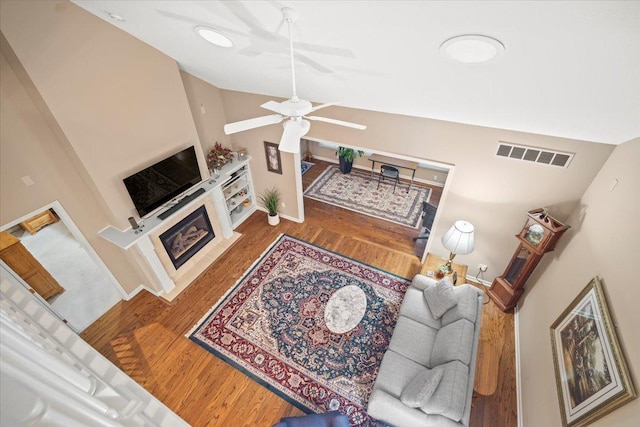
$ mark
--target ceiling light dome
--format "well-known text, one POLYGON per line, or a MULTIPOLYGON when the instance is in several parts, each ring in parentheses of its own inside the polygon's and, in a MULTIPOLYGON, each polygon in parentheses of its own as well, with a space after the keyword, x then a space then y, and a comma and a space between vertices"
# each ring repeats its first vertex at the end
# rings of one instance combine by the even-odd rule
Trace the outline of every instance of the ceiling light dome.
POLYGON ((198 26, 193 29, 197 34, 207 41, 218 46, 223 47, 233 47, 233 41, 229 37, 218 31, 208 27, 202 26, 198 26))
POLYGON ((450 38, 441 44, 440 49, 441 54, 447 58, 455 61, 469 64, 490 62, 498 58, 505 52, 505 46, 498 40, 488 36, 472 34, 461 35, 450 38))

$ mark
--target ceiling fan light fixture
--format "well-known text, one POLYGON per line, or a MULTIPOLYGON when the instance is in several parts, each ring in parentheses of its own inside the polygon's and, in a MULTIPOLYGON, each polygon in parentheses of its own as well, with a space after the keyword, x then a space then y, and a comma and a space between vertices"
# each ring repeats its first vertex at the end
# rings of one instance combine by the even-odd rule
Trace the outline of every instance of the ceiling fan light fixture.
POLYGON ((215 45, 226 48, 234 46, 232 39, 227 36, 219 31, 208 27, 202 26, 198 26, 193 29, 197 34, 205 40, 215 45))
POLYGON ((474 34, 466 34, 457 36, 450 38, 442 43, 439 50, 442 55, 448 59, 458 62, 469 64, 484 63, 496 60, 501 57, 505 50, 504 44, 498 40, 489 36, 474 34))

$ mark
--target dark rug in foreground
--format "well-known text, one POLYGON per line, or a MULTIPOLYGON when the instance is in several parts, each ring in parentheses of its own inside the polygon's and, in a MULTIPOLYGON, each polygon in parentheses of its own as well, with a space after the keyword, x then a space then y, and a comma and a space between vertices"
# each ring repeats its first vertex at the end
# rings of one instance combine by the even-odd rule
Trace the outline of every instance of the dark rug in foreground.
POLYGON ((306 412, 322 412, 337 410, 348 415, 352 426, 369 426, 377 424, 364 412, 383 356, 388 347, 402 299, 410 281, 289 236, 284 235, 279 237, 265 253, 226 294, 194 329, 188 337, 306 412), (335 334, 329 331, 324 322, 324 308, 331 295, 337 290, 348 285, 356 285, 364 291, 367 299, 367 307, 362 321, 352 330, 344 334, 335 334))

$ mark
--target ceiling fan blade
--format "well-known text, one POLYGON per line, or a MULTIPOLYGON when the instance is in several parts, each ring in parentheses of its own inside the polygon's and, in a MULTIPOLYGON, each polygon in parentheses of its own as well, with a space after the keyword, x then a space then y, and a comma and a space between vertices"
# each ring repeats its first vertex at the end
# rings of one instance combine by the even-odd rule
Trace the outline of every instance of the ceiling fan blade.
POLYGON ((275 101, 269 101, 261 105, 261 107, 274 112, 279 113, 281 112, 281 104, 275 101))
POLYGON ((339 125, 353 128, 362 130, 367 129, 365 125, 358 124, 344 121, 333 119, 323 117, 313 116, 304 116, 306 119, 325 122, 339 125))
POLYGON ((310 52, 316 52, 329 55, 337 56, 354 59, 355 55, 350 49, 340 48, 307 43, 300 43, 296 42, 294 45, 295 49, 304 50, 310 52))
POLYGON ((310 126, 309 122, 305 120, 298 121, 294 120, 290 120, 284 123, 284 130, 278 149, 283 152, 296 153, 300 153, 300 138, 305 135, 306 135, 309 130, 310 126))
POLYGON ((263 126, 279 123, 285 118, 278 114, 273 114, 275 115, 264 116, 231 123, 225 125, 224 130, 225 134, 229 135, 235 133, 263 126))
POLYGON ((295 57, 299 62, 308 66, 323 74, 330 74, 334 73, 332 70, 324 66, 318 62, 314 60, 303 54, 295 53, 295 57))
POLYGON ((312 112, 320 109, 335 105, 339 105, 341 103, 339 102, 329 102, 331 103, 327 103, 319 105, 316 106, 311 109, 312 112))

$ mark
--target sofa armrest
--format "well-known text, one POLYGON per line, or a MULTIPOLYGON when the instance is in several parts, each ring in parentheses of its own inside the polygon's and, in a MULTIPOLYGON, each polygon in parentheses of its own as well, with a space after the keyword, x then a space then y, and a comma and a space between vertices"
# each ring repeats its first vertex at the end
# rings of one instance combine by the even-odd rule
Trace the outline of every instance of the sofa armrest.
POLYGON ((412 286, 413 286, 418 289, 423 290, 424 290, 428 287, 435 285, 438 282, 432 278, 420 274, 416 274, 413 279, 412 282, 412 286))
POLYGON ((367 413, 374 418, 399 427, 411 426, 430 427, 461 427, 462 424, 440 415, 429 415, 419 409, 410 408, 402 403, 399 399, 380 389, 375 389, 370 397, 367 409, 367 413))

